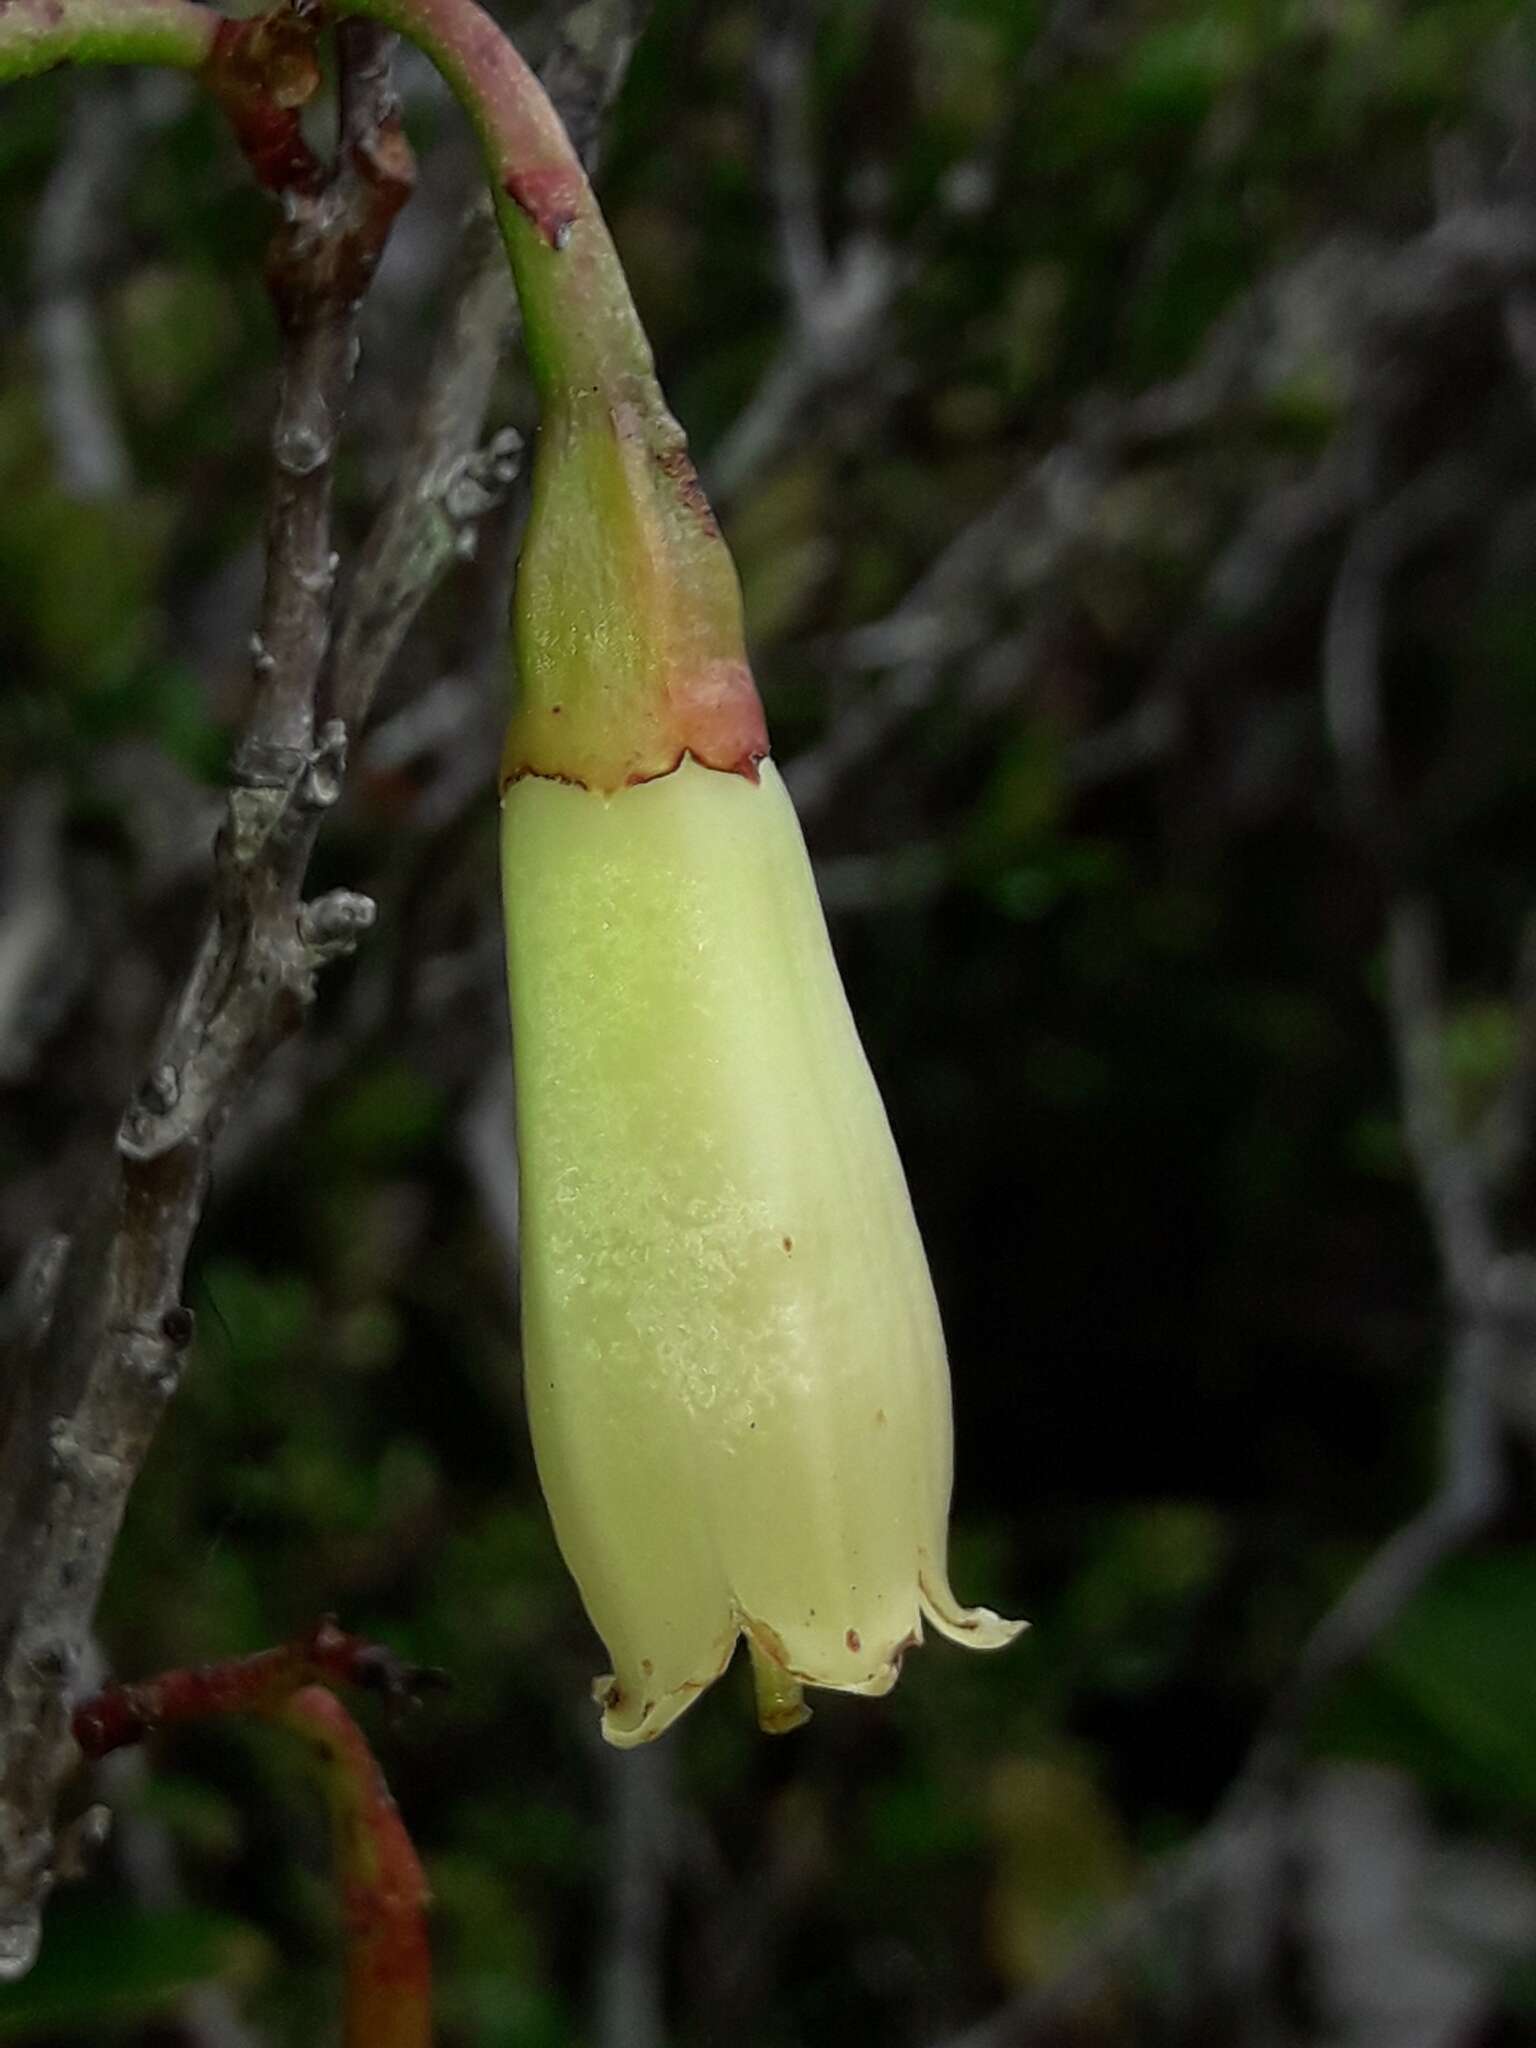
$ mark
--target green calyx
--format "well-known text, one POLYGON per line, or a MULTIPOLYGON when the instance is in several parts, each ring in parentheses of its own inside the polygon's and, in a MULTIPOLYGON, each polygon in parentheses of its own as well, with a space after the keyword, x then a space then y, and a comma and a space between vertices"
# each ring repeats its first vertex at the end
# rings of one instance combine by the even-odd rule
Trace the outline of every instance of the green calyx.
POLYGON ((687 755, 712 768, 753 778, 769 747, 760 705, 745 656, 739 592, 732 563, 687 456, 686 445, 650 378, 631 397, 601 390, 574 394, 544 414, 514 616, 521 691, 502 762, 504 784, 524 774, 547 775, 610 791, 668 773, 687 755))

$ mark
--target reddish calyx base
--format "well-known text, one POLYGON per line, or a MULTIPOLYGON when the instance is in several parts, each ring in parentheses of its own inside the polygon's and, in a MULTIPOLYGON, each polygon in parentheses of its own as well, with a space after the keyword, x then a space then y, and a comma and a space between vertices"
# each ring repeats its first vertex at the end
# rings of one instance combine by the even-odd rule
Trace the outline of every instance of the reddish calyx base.
POLYGON ((566 702, 524 704, 510 726, 501 766, 501 789, 528 775, 570 782, 609 793, 671 774, 687 757, 720 772, 740 774, 756 784, 759 766, 770 750, 764 714, 747 664, 721 660, 694 671, 641 705, 631 708, 617 738, 612 726, 591 739, 575 730, 581 721, 566 702))
POLYGON ((502 789, 525 775, 561 780, 607 794, 671 774, 684 759, 755 782, 769 746, 764 713, 746 656, 740 594, 735 569, 679 428, 649 373, 567 396, 541 427, 533 496, 514 609, 520 688, 502 759, 502 789))

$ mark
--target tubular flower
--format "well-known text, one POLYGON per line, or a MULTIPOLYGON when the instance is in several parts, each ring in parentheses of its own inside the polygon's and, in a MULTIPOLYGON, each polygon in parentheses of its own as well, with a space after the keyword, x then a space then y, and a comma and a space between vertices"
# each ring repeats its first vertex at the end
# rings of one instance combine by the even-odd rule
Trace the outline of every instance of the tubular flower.
POLYGON ((539 1466, 560 1543, 615 1668, 599 1688, 608 1740, 626 1746, 656 1735, 725 1667, 742 1632, 752 1647, 765 1726, 794 1726, 802 1683, 876 1695, 889 1690, 925 1616, 946 1635, 981 1648, 1007 1643, 1017 1626, 956 1602, 944 1563, 951 1460, 949 1384, 938 1314, 900 1163, 846 1003, 794 812, 771 762, 751 778, 685 761, 668 774, 612 793, 529 775, 506 792, 503 846, 522 1166, 526 1390, 539 1466))
POLYGON ((739 1635, 749 1639, 765 1726, 794 1726, 805 1684, 884 1693, 927 1617, 947 1635, 980 1648, 1005 1644, 1018 1626, 955 1601, 944 1562, 952 1450, 948 1377, 939 1319, 899 1160, 846 1004, 795 816, 774 768, 745 652, 736 572, 668 410, 614 249, 576 156, 531 74, 472 0, 336 0, 415 35, 467 106, 485 150, 540 400, 540 433, 513 619, 521 691, 503 766, 503 872, 519 1118, 526 1380, 535 1451, 558 1539, 615 1668, 599 1685, 607 1738, 624 1747, 657 1735, 727 1664, 739 1635))
POLYGON ((615 1669, 598 1684, 607 1739, 624 1747, 656 1736, 727 1666, 739 1635, 749 1640, 763 1725, 782 1730, 804 1719, 803 1684, 874 1694, 889 1690, 925 1616, 957 1641, 994 1648, 1018 1631, 988 1611, 959 1606, 944 1562, 951 1465, 950 1391, 940 1322, 899 1159, 843 993, 795 813, 773 766, 746 655, 735 572, 646 358, 610 378, 547 383, 515 618, 521 689, 504 759, 503 872, 519 1122, 526 1384, 535 1451, 556 1534, 615 1669))

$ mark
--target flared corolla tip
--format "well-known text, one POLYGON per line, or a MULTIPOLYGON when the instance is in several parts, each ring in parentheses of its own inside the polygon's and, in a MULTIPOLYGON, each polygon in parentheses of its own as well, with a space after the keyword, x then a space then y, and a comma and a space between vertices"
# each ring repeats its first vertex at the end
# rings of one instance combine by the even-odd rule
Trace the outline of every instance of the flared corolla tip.
POLYGON ((593 1697, 602 1710, 601 1733, 608 1744, 619 1749, 633 1749, 656 1739, 725 1671, 735 1651, 737 1632, 733 1629, 722 1649, 704 1663, 698 1674, 669 1686, 654 1684, 650 1661, 642 1658, 638 1683, 627 1683, 619 1674, 605 1674, 593 1681, 593 1697))
POLYGON ((1008 1619, 985 1607, 965 1608, 956 1598, 945 1575, 925 1567, 919 1574, 919 1589, 922 1612, 945 1637, 966 1647, 985 1650, 1001 1649, 1014 1641, 1029 1627, 1028 1621, 1008 1619))
POLYGON ((964 1608, 956 1599, 944 1575, 923 1570, 918 1579, 919 1611, 908 1634, 873 1655, 854 1629, 847 1629, 839 1648, 846 1656, 797 1661, 781 1636, 765 1622, 743 1615, 723 1650, 717 1647, 694 1675, 667 1687, 655 1684, 649 1659, 640 1661, 641 1682, 632 1684, 613 1674, 595 1680, 593 1694, 602 1711, 602 1734, 609 1744, 622 1750, 639 1746, 660 1736, 728 1667, 739 1634, 749 1645, 759 1726, 768 1734, 784 1734, 812 1718, 803 1693, 806 1686, 877 1698, 890 1692, 899 1678, 906 1651, 921 1645, 924 1616, 947 1638, 966 1647, 991 1650, 1006 1647, 1028 1627, 1028 1622, 1009 1620, 984 1607, 964 1608))

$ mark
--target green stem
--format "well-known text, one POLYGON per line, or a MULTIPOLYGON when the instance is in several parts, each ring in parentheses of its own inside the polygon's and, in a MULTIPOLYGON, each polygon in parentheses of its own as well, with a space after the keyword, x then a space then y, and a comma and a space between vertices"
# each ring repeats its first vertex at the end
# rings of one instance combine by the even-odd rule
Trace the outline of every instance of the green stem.
MULTIPOLYGON (((491 18, 472 0, 333 0, 332 12, 364 16, 396 29, 424 50, 465 106, 488 161, 495 206, 522 302, 530 362, 546 409, 577 405, 587 396, 643 402, 654 374, 652 358, 613 245, 580 161, 540 84, 491 18)), ((163 64, 195 71, 209 61, 226 20, 212 8, 182 0, 9 0, 0 7, 0 84, 65 62, 163 64)))
POLYGON ((645 403, 654 380, 654 363, 614 247, 579 158, 538 80, 493 20, 472 0, 331 0, 333 12, 366 16, 398 30, 427 54, 467 111, 486 156, 495 208, 519 292, 528 354, 543 409, 579 408, 586 397, 645 403))
POLYGON ((214 10, 183 0, 12 0, 0 9, 0 83, 36 74, 64 62, 111 64, 157 64, 192 70, 202 67, 212 53, 221 18, 214 10))

